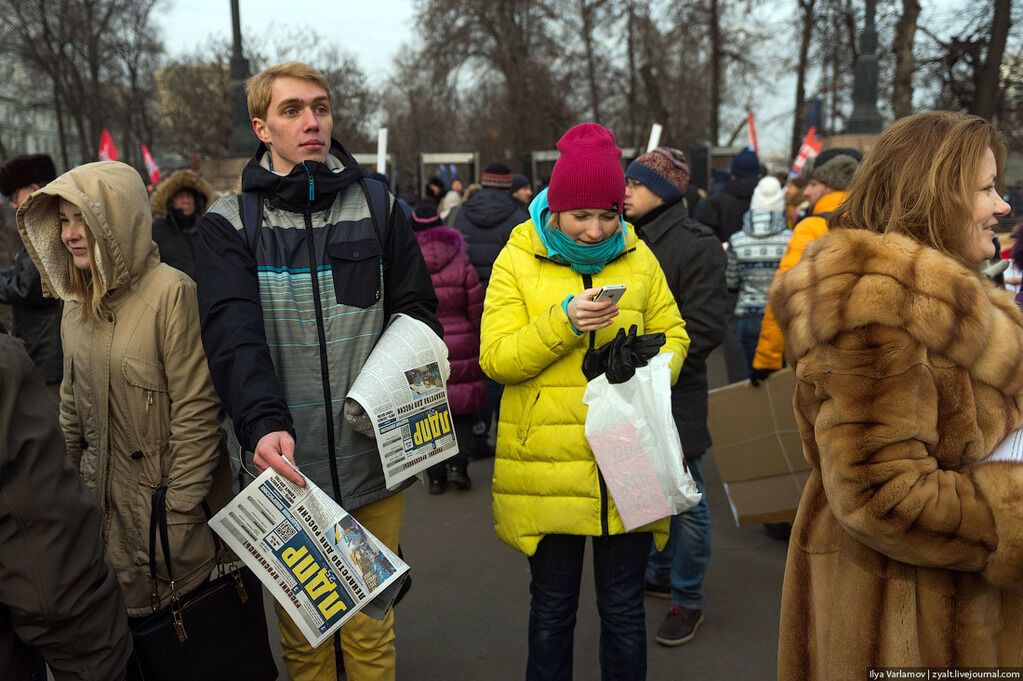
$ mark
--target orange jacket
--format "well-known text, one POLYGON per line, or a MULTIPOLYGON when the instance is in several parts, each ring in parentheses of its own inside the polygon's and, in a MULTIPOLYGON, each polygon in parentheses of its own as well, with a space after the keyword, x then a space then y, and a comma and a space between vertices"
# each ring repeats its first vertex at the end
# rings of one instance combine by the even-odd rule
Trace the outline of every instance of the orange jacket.
MULTIPOLYGON (((800 221, 795 227, 785 253, 775 274, 774 281, 782 274, 798 264, 807 245, 811 242, 824 236, 828 232, 827 219, 822 214, 831 213, 847 198, 847 191, 834 191, 822 196, 814 206, 814 214, 800 221)), ((779 369, 783 368, 784 336, 775 319, 770 304, 765 311, 753 365, 754 369, 779 369)))

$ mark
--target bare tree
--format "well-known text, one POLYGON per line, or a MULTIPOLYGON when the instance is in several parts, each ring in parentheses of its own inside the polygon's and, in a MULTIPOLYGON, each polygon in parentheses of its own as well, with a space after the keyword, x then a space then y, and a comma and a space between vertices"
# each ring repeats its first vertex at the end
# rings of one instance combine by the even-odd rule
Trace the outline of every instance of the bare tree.
POLYGON ((709 138, 712 145, 717 145, 719 141, 719 134, 722 80, 724 76, 723 53, 724 49, 721 38, 720 23, 719 0, 709 0, 708 11, 708 29, 711 58, 710 59, 710 107, 709 138))
POLYGON ((993 0, 993 15, 986 53, 982 62, 977 65, 975 81, 976 85, 973 113, 987 119, 993 118, 996 112, 1000 88, 1001 68, 1009 31, 1012 21, 1011 12, 1012 0, 993 0))
POLYGON ((597 62, 598 58, 594 46, 594 35, 595 24, 599 21, 598 14, 602 6, 606 4, 606 0, 578 0, 578 6, 581 28, 581 37, 583 42, 586 68, 586 78, 589 86, 590 104, 590 110, 595 121, 601 121, 601 93, 597 78, 597 62))
POLYGON ((570 117, 566 115, 569 89, 559 89, 558 77, 564 72, 559 68, 562 55, 554 38, 554 28, 558 17, 550 0, 509 0, 505 2, 476 2, 472 0, 423 0, 419 5, 420 18, 434 27, 426 38, 423 53, 430 56, 434 66, 435 80, 440 88, 457 82, 463 72, 473 72, 497 99, 490 102, 491 120, 501 128, 506 150, 500 157, 516 156, 533 148, 548 145, 553 130, 564 126, 570 117))
POLYGON ((932 41, 927 52, 919 61, 930 74, 932 82, 940 90, 939 105, 947 108, 962 109, 996 122, 1003 111, 1006 90, 1013 85, 1006 77, 1008 70, 1003 67, 1011 38, 1016 50, 1021 48, 1019 31, 1012 31, 1018 24, 1019 18, 1013 16, 1012 0, 990 0, 990 3, 971 5, 972 12, 965 13, 965 21, 958 25, 920 26, 919 30, 932 41))
POLYGON ((795 109, 791 147, 791 156, 795 156, 800 146, 802 134, 802 111, 806 96, 806 84, 807 68, 811 42, 816 19, 815 12, 816 0, 797 0, 800 13, 800 40, 797 66, 796 71, 797 79, 795 97, 795 109))
POLYGON ((918 17, 921 9, 918 0, 902 0, 902 12, 896 26, 895 35, 892 45, 892 50, 895 56, 895 72, 893 82, 892 106, 896 119, 912 114, 913 86, 913 75, 915 63, 913 50, 918 17))
POLYGON ((67 149, 67 136, 74 135, 80 161, 90 160, 101 130, 136 114, 126 112, 125 106, 137 109, 147 106, 144 96, 141 101, 119 96, 123 88, 138 96, 143 88, 142 61, 159 54, 159 42, 154 38, 150 18, 158 0, 0 0, 0 25, 12 40, 5 42, 25 68, 49 81, 48 93, 52 93, 60 127, 64 133, 62 148, 67 149), (71 130, 66 129, 65 123, 71 123, 71 130), (131 82, 132 71, 136 82, 131 82))
POLYGON ((635 55, 637 47, 636 40, 636 10, 635 3, 630 0, 626 7, 627 60, 628 82, 628 132, 628 144, 633 145, 637 144, 637 119, 636 110, 632 103, 636 102, 637 94, 636 62, 635 55))
POLYGON ((158 138, 162 148, 185 158, 195 155, 211 158, 223 158, 227 156, 231 130, 231 117, 230 102, 226 94, 229 90, 230 78, 229 68, 230 50, 226 42, 220 41, 211 43, 198 53, 166 61, 156 73, 158 113, 158 138), (201 102, 203 106, 195 106, 196 102, 201 102))
MULTIPOLYGON (((844 127, 842 122, 846 116, 851 103, 853 80, 858 55, 857 12, 852 0, 818 0, 814 12, 816 17, 812 35, 807 68, 814 63, 822 63, 820 83, 816 93, 827 102, 827 113, 819 122, 818 131, 825 134, 837 132, 844 127)), ((808 73, 804 82, 808 83, 810 78, 808 73)))

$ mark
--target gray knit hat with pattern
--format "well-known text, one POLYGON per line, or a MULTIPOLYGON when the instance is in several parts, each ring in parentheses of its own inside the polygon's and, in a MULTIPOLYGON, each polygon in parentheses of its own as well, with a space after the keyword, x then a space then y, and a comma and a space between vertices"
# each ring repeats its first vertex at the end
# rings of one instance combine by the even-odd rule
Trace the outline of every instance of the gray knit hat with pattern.
POLYGON ((846 190, 851 183, 854 174, 858 166, 858 161, 852 156, 841 154, 814 168, 812 178, 834 190, 846 190))

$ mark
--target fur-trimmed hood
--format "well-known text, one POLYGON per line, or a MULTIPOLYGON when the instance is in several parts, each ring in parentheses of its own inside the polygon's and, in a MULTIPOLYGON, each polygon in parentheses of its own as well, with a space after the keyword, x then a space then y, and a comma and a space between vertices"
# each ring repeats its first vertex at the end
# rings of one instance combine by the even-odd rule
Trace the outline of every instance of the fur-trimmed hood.
POLYGON ((169 213, 169 203, 172 197, 183 189, 191 190, 196 196, 196 215, 202 214, 215 198, 213 190, 210 184, 195 172, 189 169, 183 169, 175 172, 158 184, 151 197, 152 211, 154 218, 166 217, 169 213))
POLYGON ((899 234, 879 235, 863 230, 837 229, 808 246, 800 264, 780 277, 771 290, 770 303, 785 334, 787 355, 797 362, 818 345, 829 343, 841 333, 874 324, 903 329, 929 350, 947 357, 983 382, 1010 396, 1023 391, 1023 316, 1009 294, 985 281, 979 273, 946 255, 899 234))
POLYGON ((18 229, 27 250, 39 269, 44 291, 61 299, 83 302, 71 294, 68 267, 70 256, 61 239, 61 229, 58 209, 61 198, 80 207, 95 242, 93 254, 104 293, 117 289, 137 279, 159 263, 159 253, 151 238, 152 216, 145 186, 136 170, 122 162, 103 161, 80 166, 69 171, 30 195, 17 212, 18 229))

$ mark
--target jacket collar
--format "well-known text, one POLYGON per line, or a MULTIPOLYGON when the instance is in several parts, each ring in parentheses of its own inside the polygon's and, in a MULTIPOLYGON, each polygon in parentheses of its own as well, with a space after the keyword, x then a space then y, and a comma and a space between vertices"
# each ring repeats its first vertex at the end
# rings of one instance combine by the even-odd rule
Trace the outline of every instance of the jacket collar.
POLYGON ((948 358, 982 381, 1010 396, 1023 391, 1023 364, 1018 361, 1019 349, 1023 347, 1023 315, 1013 302, 1012 295, 985 282, 979 273, 952 258, 900 234, 879 235, 862 229, 835 229, 808 246, 799 264, 774 280, 769 301, 785 336, 787 353, 798 362, 816 346, 831 343, 841 334, 876 325, 902 329, 928 350, 948 358))
POLYGON ((638 231, 643 235, 644 239, 650 242, 657 242, 667 234, 669 230, 678 225, 688 217, 688 211, 683 199, 670 204, 664 204, 652 210, 634 223, 638 231))
POLYGON ((828 213, 832 212, 840 206, 847 198, 848 192, 844 190, 836 190, 823 195, 818 200, 813 207, 813 215, 819 215, 823 213, 828 213))
POLYGON ((326 163, 312 161, 297 165, 286 175, 278 175, 269 169, 270 151, 262 142, 242 172, 242 191, 257 191, 273 204, 294 212, 303 212, 310 204, 310 179, 313 185, 312 210, 322 210, 332 204, 337 194, 364 177, 364 173, 355 160, 338 141, 332 139, 330 151, 326 163))

